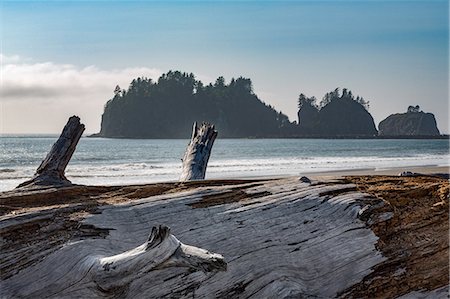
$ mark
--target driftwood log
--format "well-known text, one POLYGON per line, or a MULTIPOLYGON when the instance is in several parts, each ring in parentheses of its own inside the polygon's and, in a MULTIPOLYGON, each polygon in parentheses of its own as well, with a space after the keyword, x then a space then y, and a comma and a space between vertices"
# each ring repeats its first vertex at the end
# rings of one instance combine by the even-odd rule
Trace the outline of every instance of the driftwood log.
POLYGON ((76 146, 85 129, 84 125, 80 123, 80 118, 76 116, 69 117, 69 119, 57 141, 53 145, 51 149, 45 158, 41 163, 32 179, 21 184, 17 187, 49 186, 53 186, 70 185, 71 183, 65 176, 65 170, 76 148, 76 146))
MULTIPOLYGON (((0 219, 1 246, 0 251, 0 297, 5 298, 302 298, 394 298, 404 295, 409 299, 428 295, 432 298, 442 298, 448 289, 448 224, 448 183, 441 179, 426 178, 419 186, 428 185, 427 189, 418 189, 417 198, 413 203, 411 187, 418 178, 393 178, 385 179, 377 193, 386 191, 387 196, 392 195, 391 203, 358 190, 358 185, 348 180, 302 182, 297 178, 269 180, 184 182, 133 186, 115 186, 105 187, 73 186, 42 190, 18 190, 0 193, 0 198, 4 211, 0 219), (183 242, 217 252, 223 256, 181 244, 183 242), (169 225, 176 238, 158 223, 169 225), (405 189, 403 197, 392 191, 405 189), (153 225, 149 239, 144 236, 153 225), (391 183, 394 189, 385 189, 391 183)), ((367 190, 371 192, 378 183, 367 177, 367 190)))
POLYGON ((217 136, 217 132, 214 128, 214 125, 208 123, 204 123, 198 128, 196 121, 193 126, 192 136, 182 160, 182 173, 179 181, 204 180, 208 162, 214 142, 217 136))

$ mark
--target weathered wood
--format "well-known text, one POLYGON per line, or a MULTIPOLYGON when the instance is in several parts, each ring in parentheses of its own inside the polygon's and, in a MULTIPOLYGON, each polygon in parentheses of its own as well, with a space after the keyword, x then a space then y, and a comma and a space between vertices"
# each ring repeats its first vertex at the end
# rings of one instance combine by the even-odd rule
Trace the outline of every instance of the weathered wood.
POLYGON ((170 267, 187 267, 195 271, 211 272, 212 271, 226 271, 226 263, 220 254, 211 253, 203 249, 183 244, 174 236, 170 232, 170 228, 160 225, 152 228, 151 233, 147 241, 142 245, 128 251, 113 256, 94 258, 93 261, 94 265, 89 267, 93 280, 103 291, 120 288, 129 284, 140 277, 151 271, 158 270, 170 267))
POLYGON ((182 160, 182 173, 179 181, 202 180, 205 178, 206 169, 213 145, 218 133, 214 128, 214 125, 208 123, 204 123, 198 128, 196 121, 193 126, 192 136, 182 160))
MULTIPOLYGON (((298 178, 243 181, 212 181, 113 187, 96 190, 81 186, 54 188, 52 197, 74 196, 75 190, 95 191, 90 201, 96 204, 105 199, 104 205, 88 210, 86 199, 68 203, 62 207, 54 208, 50 199, 47 206, 34 206, 29 212, 10 212, 0 217, 0 233, 4 241, 0 243, 0 269, 7 273, 0 282, 0 298, 288 298, 372 298, 376 297, 395 298, 404 294, 413 297, 428 296, 441 298, 446 290, 440 281, 448 279, 448 184, 445 180, 428 178, 428 190, 411 188, 412 178, 390 177, 385 180, 396 190, 404 188, 406 198, 415 190, 424 196, 411 205, 399 198, 396 209, 387 201, 358 191, 360 186, 345 180, 299 182, 298 178), (61 217, 63 212, 70 209, 90 212, 69 227, 87 230, 85 235, 65 236, 68 221, 73 221, 76 215, 71 214, 61 217), (425 259, 437 260, 424 271, 409 272, 416 267, 425 259), (221 256, 184 245, 182 241, 220 253, 227 260, 226 269, 221 256), (65 238, 64 245, 58 244, 51 248, 44 247, 57 238, 65 238), (158 223, 164 223, 171 227, 175 237, 158 223), (144 237, 151 226, 156 226, 149 238, 144 237), (388 252, 380 250, 390 242, 395 244, 387 246, 388 252), (414 214, 410 222, 403 222, 409 215, 414 214), (391 281, 393 286, 388 290, 383 289, 391 281), (352 290, 357 285, 360 289, 356 294, 352 290), (385 296, 375 296, 381 292, 385 296)), ((27 196, 23 203, 31 204, 33 193, 39 194, 38 203, 43 204, 42 191, 17 190, 27 196)), ((0 195, 0 200, 11 195, 11 191, 0 195)), ((389 192, 384 184, 381 189, 389 192)), ((371 180, 368 189, 374 186, 371 180)))
MULTIPOLYGON (((329 298, 360 280, 369 273, 374 265, 384 260, 381 254, 374 248, 377 238, 364 222, 358 219, 358 213, 362 206, 378 200, 365 198, 364 194, 350 190, 353 185, 332 183, 318 185, 302 183, 296 178, 281 180, 244 183, 240 185, 199 187, 189 190, 169 193, 140 199, 121 205, 101 207, 99 211, 84 220, 82 225, 110 231, 105 238, 86 239, 71 243, 52 253, 39 263, 26 268, 3 282, 2 288, 4 297, 76 297, 91 298, 111 295, 129 298, 162 298, 166 297, 197 298, 225 297, 242 298, 278 298, 312 295, 329 298), (221 253, 227 261, 227 272, 198 272, 209 263, 191 261, 194 255, 180 247, 189 258, 180 263, 181 252, 175 254, 174 261, 168 260, 174 267, 156 267, 144 253, 142 235, 150 226, 163 222, 171 227, 180 240, 221 253), (109 274, 100 269, 108 265, 110 272, 115 263, 120 273, 137 272, 130 276, 109 274), (223 198, 228 195, 235 200, 228 200, 221 204, 214 197, 223 198), (186 260, 194 271, 180 267, 186 260), (234 193, 238 187, 243 194, 234 199, 234 193)), ((151 260, 156 262, 165 258, 162 252, 171 254, 177 243, 174 238, 166 238, 167 245, 161 245, 169 251, 159 251, 151 260)), ((225 265, 219 262, 217 268, 225 265)))
POLYGON ((69 117, 69 119, 57 141, 53 145, 51 149, 45 158, 41 163, 32 179, 21 184, 17 187, 44 186, 49 186, 70 185, 71 183, 65 176, 65 170, 76 148, 76 146, 85 129, 84 125, 80 123, 80 118, 76 116, 69 117))

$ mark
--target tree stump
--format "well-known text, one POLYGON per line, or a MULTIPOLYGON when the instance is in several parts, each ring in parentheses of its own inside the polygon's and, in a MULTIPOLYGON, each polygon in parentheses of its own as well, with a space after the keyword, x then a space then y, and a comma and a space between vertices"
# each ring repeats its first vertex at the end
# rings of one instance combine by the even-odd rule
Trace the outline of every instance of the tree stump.
POLYGON ((218 132, 214 129, 214 125, 205 122, 198 128, 196 121, 193 126, 193 130, 191 140, 187 148, 183 158, 182 172, 180 181, 203 180, 205 176, 207 165, 211 152, 213 144, 217 136, 218 132))
POLYGON ((17 187, 44 186, 49 186, 70 185, 71 183, 65 176, 65 170, 76 148, 76 146, 81 136, 85 129, 84 125, 80 123, 80 118, 76 116, 70 117, 59 138, 53 145, 46 157, 41 163, 32 179, 21 184, 17 187))

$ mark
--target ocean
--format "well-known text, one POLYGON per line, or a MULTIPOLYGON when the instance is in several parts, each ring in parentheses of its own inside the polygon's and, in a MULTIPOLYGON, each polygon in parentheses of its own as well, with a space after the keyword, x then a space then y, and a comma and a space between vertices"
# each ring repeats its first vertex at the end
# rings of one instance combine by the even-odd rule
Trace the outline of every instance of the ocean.
MULTIPOLYGON (((310 139, 219 139, 215 142, 207 169, 207 178, 238 178, 258 176, 275 176, 302 175, 314 172, 374 168, 379 170, 395 167, 422 166, 449 166, 449 140, 404 140, 310 139)), ((181 171, 181 159, 189 140, 156 139, 150 140, 90 138, 82 137, 66 170, 66 175, 73 183, 95 185, 138 184, 177 180, 181 171)), ((0 191, 10 190, 32 176, 58 136, 9 136, 0 138, 0 191)))

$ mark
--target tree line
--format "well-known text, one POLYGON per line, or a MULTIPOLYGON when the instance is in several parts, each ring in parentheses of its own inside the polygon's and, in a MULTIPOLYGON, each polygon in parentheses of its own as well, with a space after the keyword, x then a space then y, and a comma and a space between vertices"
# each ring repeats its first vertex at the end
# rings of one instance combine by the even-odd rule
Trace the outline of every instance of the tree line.
POLYGON ((222 137, 275 137, 280 135, 284 126, 289 126, 290 122, 287 116, 261 101, 253 91, 251 79, 241 77, 231 80, 229 84, 225 84, 225 79, 221 76, 213 83, 205 85, 200 80, 196 80, 193 74, 177 71, 170 71, 162 75, 156 82, 146 77, 134 79, 126 90, 117 86, 114 91, 114 97, 106 103, 102 120, 101 136, 114 137, 149 138, 186 138, 194 121, 207 121, 215 124, 222 137))
MULTIPOLYGON (((114 90, 114 97, 106 103, 102 117, 101 132, 97 135, 107 137, 148 138, 186 138, 190 136, 190 130, 193 122, 207 121, 215 124, 221 137, 293 137, 298 136, 328 134, 326 130, 330 126, 326 121, 342 117, 338 114, 349 112, 330 109, 337 103, 339 107, 350 106, 354 110, 356 106, 362 108, 368 115, 369 102, 362 97, 353 95, 351 91, 345 88, 341 92, 339 88, 325 94, 319 103, 315 97, 308 97, 301 93, 298 99, 299 115, 299 122, 290 122, 286 115, 263 102, 254 92, 251 79, 242 77, 234 78, 226 85, 224 77, 218 77, 215 82, 207 85, 195 78, 194 74, 177 71, 169 71, 159 77, 157 81, 144 77, 140 77, 132 80, 128 88, 123 90, 119 85, 114 90), (327 109, 332 110, 339 115, 328 115, 324 113, 327 109), (319 117, 320 112, 327 117, 319 117), (354 103, 349 106, 348 101, 354 103), (314 127, 321 129, 314 131, 314 127)), ((351 129, 346 128, 349 134, 353 134, 351 129)), ((368 129, 369 134, 373 134, 373 129, 368 129)), ((345 130, 337 133, 347 134, 345 130)), ((355 123, 354 127, 362 124, 355 123)))

